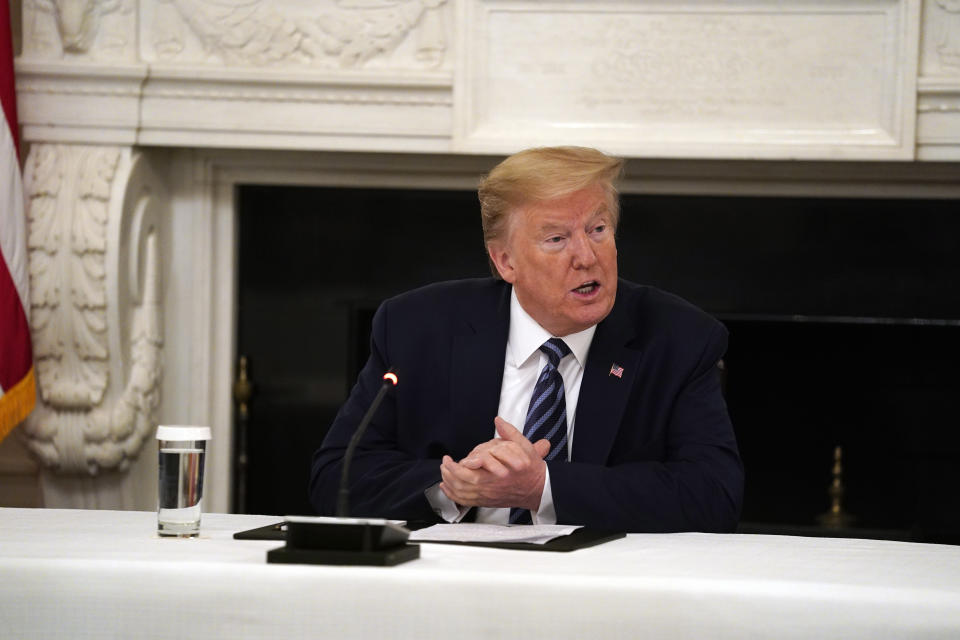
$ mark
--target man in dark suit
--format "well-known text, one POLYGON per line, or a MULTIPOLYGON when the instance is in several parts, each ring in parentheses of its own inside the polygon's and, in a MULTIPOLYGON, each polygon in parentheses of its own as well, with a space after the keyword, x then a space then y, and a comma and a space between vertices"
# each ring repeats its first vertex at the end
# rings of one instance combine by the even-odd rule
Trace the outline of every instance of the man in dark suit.
POLYGON ((398 373, 401 382, 377 412, 357 451, 350 473, 351 515, 454 522, 465 518, 498 523, 568 523, 621 531, 730 531, 735 528, 742 500, 743 472, 715 366, 726 350, 726 331, 716 320, 673 295, 617 279, 615 231, 619 210, 614 182, 623 163, 592 149, 563 147, 526 150, 503 161, 484 179, 479 190, 484 237, 495 278, 439 283, 387 300, 374 315, 370 358, 314 459, 310 496, 318 513, 334 513, 344 448, 390 367, 398 373))

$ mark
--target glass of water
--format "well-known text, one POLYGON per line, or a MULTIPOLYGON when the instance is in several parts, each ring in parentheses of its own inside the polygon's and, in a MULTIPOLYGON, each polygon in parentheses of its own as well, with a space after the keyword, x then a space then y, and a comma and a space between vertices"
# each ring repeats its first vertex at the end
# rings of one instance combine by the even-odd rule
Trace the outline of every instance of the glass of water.
POLYGON ((158 534, 162 536, 192 537, 199 536, 206 446, 211 437, 210 427, 160 425, 156 435, 159 447, 158 470, 158 534))

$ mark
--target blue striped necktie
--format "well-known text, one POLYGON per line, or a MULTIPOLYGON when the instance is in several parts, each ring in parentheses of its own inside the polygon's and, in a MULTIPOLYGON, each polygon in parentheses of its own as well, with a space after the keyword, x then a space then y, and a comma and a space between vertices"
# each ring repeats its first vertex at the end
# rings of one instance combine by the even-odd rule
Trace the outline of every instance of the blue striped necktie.
MULTIPOLYGON (((551 442, 551 448, 545 460, 567 460, 567 418, 563 379, 558 370, 560 360, 571 352, 569 348, 560 338, 552 338, 540 346, 540 351, 547 355, 548 361, 542 370, 535 386, 525 421, 523 434, 531 443, 546 438, 551 442)), ((513 524, 528 524, 532 522, 529 510, 521 508, 511 508, 509 522, 513 524)))

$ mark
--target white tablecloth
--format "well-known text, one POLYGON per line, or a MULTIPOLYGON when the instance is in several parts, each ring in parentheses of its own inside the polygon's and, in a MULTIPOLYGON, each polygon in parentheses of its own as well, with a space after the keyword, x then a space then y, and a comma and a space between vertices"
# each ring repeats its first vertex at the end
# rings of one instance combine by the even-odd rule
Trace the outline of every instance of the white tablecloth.
POLYGON ((294 638, 412 637, 456 639, 475 637, 558 638, 658 637, 673 638, 960 638, 960 547, 851 539, 699 534, 640 535, 569 553, 535 552, 423 544, 421 559, 392 568, 267 565, 264 554, 279 542, 232 540, 231 533, 277 521, 276 517, 205 514, 199 539, 161 539, 155 535, 155 513, 75 510, 0 509, 0 638, 181 638, 185 637, 294 638))

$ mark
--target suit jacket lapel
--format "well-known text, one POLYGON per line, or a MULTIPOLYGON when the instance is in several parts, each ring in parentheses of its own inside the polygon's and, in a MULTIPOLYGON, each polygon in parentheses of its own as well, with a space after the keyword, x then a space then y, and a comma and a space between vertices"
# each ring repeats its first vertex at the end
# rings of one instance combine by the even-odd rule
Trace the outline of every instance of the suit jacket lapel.
POLYGON ((485 306, 464 311, 465 321, 461 331, 454 335, 450 377, 451 412, 454 422, 454 447, 450 455, 459 454, 466 455, 475 446, 492 438, 495 432, 493 419, 497 415, 502 381, 505 351, 509 328, 510 286, 504 285, 498 298, 486 298, 485 306))
POLYGON ((605 463, 620 426, 627 401, 631 394, 639 368, 643 352, 630 346, 636 334, 636 319, 620 294, 610 314, 597 327, 590 349, 582 381, 577 407, 572 452, 572 462, 605 463), (611 374, 611 368, 616 365, 623 368, 622 377, 611 374))

